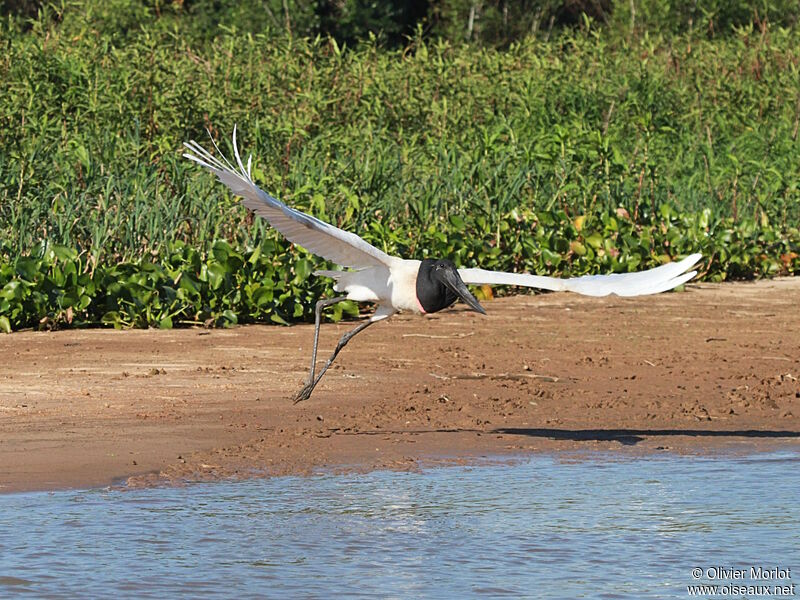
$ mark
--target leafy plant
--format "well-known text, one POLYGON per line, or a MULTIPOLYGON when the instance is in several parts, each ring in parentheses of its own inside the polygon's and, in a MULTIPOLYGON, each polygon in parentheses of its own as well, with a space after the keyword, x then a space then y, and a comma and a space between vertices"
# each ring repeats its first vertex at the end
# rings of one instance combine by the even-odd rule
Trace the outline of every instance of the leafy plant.
POLYGON ((705 253, 704 277, 718 280, 797 273, 797 225, 800 220, 800 147, 798 140, 800 33, 794 28, 742 27, 723 37, 692 32, 630 36, 590 25, 543 39, 529 37, 502 51, 416 37, 403 49, 385 50, 372 40, 347 50, 330 39, 243 33, 197 25, 190 19, 155 19, 149 10, 114 13, 91 3, 45 6, 26 30, 11 19, 2 23, 4 51, 0 60, 0 308, 0 330, 100 323, 122 327, 260 321, 287 322, 310 318, 314 301, 330 284, 309 277, 314 261, 248 213, 211 177, 181 157, 182 140, 206 140, 205 128, 224 144, 236 122, 244 149, 252 151, 255 179, 287 203, 356 232, 383 249, 410 257, 447 256, 465 265, 570 275, 643 268, 692 251, 705 253), (115 17, 137 24, 124 30, 94 27, 95 19, 115 17))

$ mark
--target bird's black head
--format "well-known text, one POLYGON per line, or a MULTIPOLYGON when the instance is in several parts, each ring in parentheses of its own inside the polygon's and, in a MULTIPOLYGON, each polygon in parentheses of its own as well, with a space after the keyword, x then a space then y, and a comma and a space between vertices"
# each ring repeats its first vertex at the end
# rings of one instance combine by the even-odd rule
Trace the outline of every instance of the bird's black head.
POLYGON ((474 310, 481 313, 486 314, 484 309, 470 292, 461 278, 454 263, 445 259, 424 259, 421 263, 417 277, 416 286, 416 292, 420 305, 427 314, 439 311, 451 305, 459 298, 474 310))

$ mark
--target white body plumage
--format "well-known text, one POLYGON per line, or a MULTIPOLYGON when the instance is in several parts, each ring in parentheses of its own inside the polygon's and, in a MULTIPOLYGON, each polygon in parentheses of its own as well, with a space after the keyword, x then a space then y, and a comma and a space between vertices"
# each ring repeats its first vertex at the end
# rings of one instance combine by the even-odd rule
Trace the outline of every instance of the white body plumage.
POLYGON ((424 312, 416 296, 417 276, 422 261, 416 260, 394 259, 389 266, 368 267, 353 271, 316 271, 315 275, 331 277, 336 280, 334 291, 346 293, 348 300, 359 302, 372 302, 378 304, 378 311, 387 316, 397 311, 407 311, 417 314, 424 312))

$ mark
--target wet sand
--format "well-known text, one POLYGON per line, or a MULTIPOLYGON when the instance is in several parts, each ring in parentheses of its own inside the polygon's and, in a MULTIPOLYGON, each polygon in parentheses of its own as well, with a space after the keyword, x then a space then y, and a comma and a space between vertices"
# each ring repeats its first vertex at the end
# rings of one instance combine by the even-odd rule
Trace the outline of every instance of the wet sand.
MULTIPOLYGON (((24 332, 0 337, 0 492, 127 484, 137 486, 279 474, 306 474, 324 470, 415 469, 430 463, 473 461, 500 455, 552 450, 648 452, 755 451, 800 445, 800 279, 790 278, 752 283, 690 285, 686 292, 634 299, 594 299, 565 294, 524 295, 485 301, 488 318, 459 307, 424 318, 400 315, 366 330, 349 344, 309 401, 293 405, 291 400, 307 373, 314 327, 245 326, 229 330, 109 331, 24 332)), ((324 325, 319 356, 326 358, 339 336, 354 323, 324 325)))

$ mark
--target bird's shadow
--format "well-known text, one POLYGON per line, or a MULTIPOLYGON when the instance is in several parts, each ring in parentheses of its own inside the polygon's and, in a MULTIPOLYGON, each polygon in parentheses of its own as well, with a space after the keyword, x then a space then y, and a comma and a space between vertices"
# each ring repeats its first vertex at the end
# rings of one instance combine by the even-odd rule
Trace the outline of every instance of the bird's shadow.
POLYGON ((759 439, 800 438, 800 431, 782 430, 757 430, 753 429, 731 430, 677 429, 567 429, 545 428, 499 428, 486 430, 471 428, 436 428, 438 429, 388 430, 366 430, 351 432, 341 432, 345 435, 368 435, 450 433, 461 433, 470 432, 482 434, 513 435, 581 442, 601 441, 606 442, 616 442, 626 446, 633 446, 649 437, 670 436, 679 436, 717 438, 744 438, 759 439))
POLYGON ((566 429, 544 428, 499 428, 491 432, 497 434, 520 435, 532 437, 582 442, 593 441, 612 441, 628 446, 634 446, 648 437, 669 436, 679 436, 721 438, 735 437, 750 438, 800 438, 800 432, 784 430, 714 430, 692 429, 566 429))

